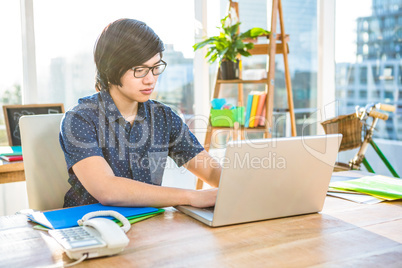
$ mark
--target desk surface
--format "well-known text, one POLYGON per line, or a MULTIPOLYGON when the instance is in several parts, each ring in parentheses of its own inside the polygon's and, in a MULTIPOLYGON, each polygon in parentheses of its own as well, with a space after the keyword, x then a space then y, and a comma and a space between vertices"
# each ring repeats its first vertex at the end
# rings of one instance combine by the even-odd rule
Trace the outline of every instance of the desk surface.
POLYGON ((23 181, 25 181, 24 163, 21 161, 11 162, 0 160, 0 184, 5 183, 23 181))
MULTIPOLYGON (((216 228, 209 227, 177 211, 173 208, 168 208, 165 213, 135 224, 128 233, 130 244, 120 255, 104 258, 86 260, 75 267, 203 267, 207 266, 218 267, 284 267, 331 266, 347 267, 402 266, 402 201, 387 202, 371 205, 360 204, 327 196, 323 212, 318 213, 216 228)), ((58 244, 44 232, 36 231, 41 233, 33 243, 28 242, 7 246, 0 240, 0 266, 6 264, 6 267, 29 267, 49 265, 53 263, 70 262, 58 244)))

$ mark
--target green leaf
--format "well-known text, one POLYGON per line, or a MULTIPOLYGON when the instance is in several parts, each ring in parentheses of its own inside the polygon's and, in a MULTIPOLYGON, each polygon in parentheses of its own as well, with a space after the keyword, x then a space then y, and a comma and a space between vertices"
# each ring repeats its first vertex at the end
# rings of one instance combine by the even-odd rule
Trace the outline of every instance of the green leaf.
POLYGON ((237 35, 237 34, 239 27, 240 23, 237 23, 235 24, 228 29, 229 34, 230 36, 237 35))
POLYGON ((270 32, 261 28, 256 27, 256 28, 249 29, 249 30, 241 34, 240 36, 242 39, 249 38, 254 38, 264 34, 269 34, 270 32))
POLYGON ((212 37, 210 38, 205 40, 201 42, 197 43, 194 46, 193 44, 194 51, 202 48, 207 45, 213 44, 213 43, 217 41, 217 38, 216 37, 212 37))
POLYGON ((218 53, 221 58, 227 53, 228 49, 229 48, 227 48, 223 50, 218 53))
POLYGON ((239 50, 239 54, 242 54, 240 55, 247 57, 252 55, 247 51, 243 50, 239 50))
POLYGON ((221 61, 224 60, 237 61, 237 57, 239 54, 243 56, 248 56, 252 55, 247 51, 254 47, 254 43, 244 43, 243 39, 250 38, 254 38, 259 36, 263 34, 268 34, 269 32, 263 29, 258 27, 250 29, 242 34, 238 34, 240 22, 233 25, 224 26, 226 23, 229 24, 229 15, 221 19, 221 27, 217 27, 220 31, 219 35, 208 38, 204 40, 193 45, 194 52, 195 51, 202 48, 208 45, 208 51, 205 57, 211 64, 217 60, 221 61))
POLYGON ((237 39, 234 45, 235 48, 239 49, 243 49, 245 46, 245 45, 242 41, 238 39, 238 41, 237 39))
POLYGON ((207 52, 206 57, 210 56, 213 52, 214 54, 214 48, 209 48, 207 52))
POLYGON ((269 34, 269 32, 268 31, 261 28, 252 28, 250 31, 250 33, 251 37, 255 37, 259 36, 263 34, 269 34))
POLYGON ((246 50, 250 50, 250 49, 254 48, 254 44, 252 43, 247 43, 245 46, 246 50))
POLYGON ((210 63, 212 63, 216 61, 217 57, 217 55, 215 54, 211 56, 209 60, 210 63))

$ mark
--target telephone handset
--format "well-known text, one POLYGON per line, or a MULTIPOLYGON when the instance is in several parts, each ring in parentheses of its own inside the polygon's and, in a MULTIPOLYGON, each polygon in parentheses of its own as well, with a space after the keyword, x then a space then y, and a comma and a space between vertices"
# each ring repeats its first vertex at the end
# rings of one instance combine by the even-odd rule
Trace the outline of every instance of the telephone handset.
POLYGON ((129 230, 131 226, 128 220, 118 212, 114 211, 99 211, 86 214, 82 219, 78 221, 79 227, 75 227, 63 229, 49 230, 49 234, 53 237, 63 246, 68 257, 72 259, 81 259, 92 258, 116 254, 122 251, 128 245, 129 240, 125 233, 129 230), (113 221, 105 218, 92 218, 99 216, 113 216, 122 222, 124 226, 120 227, 113 221))

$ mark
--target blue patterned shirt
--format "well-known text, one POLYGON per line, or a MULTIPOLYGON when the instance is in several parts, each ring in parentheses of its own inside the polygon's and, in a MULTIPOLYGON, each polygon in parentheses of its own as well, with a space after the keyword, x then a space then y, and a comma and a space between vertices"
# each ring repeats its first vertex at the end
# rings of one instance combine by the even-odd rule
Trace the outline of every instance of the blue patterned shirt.
POLYGON ((67 207, 90 204, 98 202, 82 185, 72 170, 73 165, 87 157, 100 156, 106 160, 112 169, 115 176, 128 178, 138 181, 156 185, 161 185, 164 170, 168 156, 172 158, 178 166, 182 166, 204 149, 180 117, 164 104, 151 100, 138 104, 138 110, 133 126, 122 117, 109 93, 103 91, 80 99, 78 105, 69 110, 65 115, 62 121, 60 136, 60 143, 66 159, 69 176, 70 190, 66 193, 64 206, 67 207))

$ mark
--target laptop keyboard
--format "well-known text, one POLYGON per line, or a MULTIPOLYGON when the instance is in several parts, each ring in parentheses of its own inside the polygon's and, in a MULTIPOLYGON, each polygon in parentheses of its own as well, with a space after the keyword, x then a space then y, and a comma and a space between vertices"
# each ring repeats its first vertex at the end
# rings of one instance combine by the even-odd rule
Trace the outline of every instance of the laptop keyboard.
POLYGON ((202 209, 205 211, 212 212, 214 212, 214 207, 207 207, 202 209))

